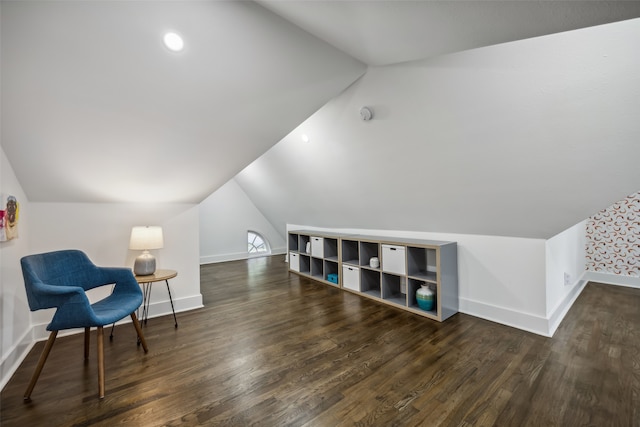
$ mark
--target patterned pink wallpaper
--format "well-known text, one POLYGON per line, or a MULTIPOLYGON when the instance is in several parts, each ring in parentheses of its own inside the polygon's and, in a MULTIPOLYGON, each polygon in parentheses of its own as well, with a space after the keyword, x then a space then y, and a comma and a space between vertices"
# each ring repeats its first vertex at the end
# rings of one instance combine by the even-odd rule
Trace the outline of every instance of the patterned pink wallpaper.
POLYGON ((602 272, 627 276, 640 277, 640 191, 605 209, 588 219, 586 227, 587 239, 586 249, 587 271, 602 272))

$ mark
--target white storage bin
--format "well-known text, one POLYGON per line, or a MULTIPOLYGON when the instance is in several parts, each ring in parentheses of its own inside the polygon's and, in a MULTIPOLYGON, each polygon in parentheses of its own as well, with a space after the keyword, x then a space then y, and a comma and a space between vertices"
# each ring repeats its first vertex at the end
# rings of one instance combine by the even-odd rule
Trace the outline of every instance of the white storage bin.
POLYGON ((382 244, 382 267, 383 271, 402 275, 406 275, 406 248, 403 246, 386 245, 382 244))
POLYGON ((360 291, 360 269, 357 267, 344 265, 342 266, 343 274, 343 287, 352 290, 356 291, 360 291))
POLYGON ((299 254, 290 251, 289 256, 290 270, 297 271, 295 272, 300 272, 300 261, 299 254))
POLYGON ((311 254, 313 257, 320 258, 324 258, 324 239, 321 237, 313 237, 312 235, 311 240, 311 254))

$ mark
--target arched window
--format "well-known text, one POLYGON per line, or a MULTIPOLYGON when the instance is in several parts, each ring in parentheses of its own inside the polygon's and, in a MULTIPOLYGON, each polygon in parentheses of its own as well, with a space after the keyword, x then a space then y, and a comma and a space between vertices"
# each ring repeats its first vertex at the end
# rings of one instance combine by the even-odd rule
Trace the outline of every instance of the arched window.
POLYGON ((254 231, 249 230, 247 233, 248 245, 248 253, 252 255, 263 255, 270 254, 270 249, 269 245, 267 241, 263 236, 258 233, 254 231))

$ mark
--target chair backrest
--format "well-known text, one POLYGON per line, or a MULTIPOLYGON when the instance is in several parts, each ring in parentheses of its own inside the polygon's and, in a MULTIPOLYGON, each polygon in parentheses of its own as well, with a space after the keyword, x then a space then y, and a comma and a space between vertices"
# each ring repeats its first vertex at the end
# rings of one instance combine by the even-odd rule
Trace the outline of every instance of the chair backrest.
POLYGON ((39 298, 35 288, 43 284, 57 286, 79 286, 86 290, 105 284, 95 280, 98 269, 83 251, 77 250, 62 250, 51 252, 26 256, 21 259, 21 264, 29 306, 32 311, 47 308, 54 307, 51 304, 39 298))

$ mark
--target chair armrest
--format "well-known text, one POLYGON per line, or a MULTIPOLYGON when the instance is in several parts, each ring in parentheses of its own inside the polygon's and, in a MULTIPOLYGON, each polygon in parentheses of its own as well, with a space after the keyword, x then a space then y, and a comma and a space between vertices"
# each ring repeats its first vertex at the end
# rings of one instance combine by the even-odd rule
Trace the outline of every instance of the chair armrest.
POLYGON ((113 291, 114 294, 129 294, 142 295, 142 292, 138 283, 131 269, 122 267, 97 267, 98 270, 104 284, 115 284, 113 291))
POLYGON ((69 303, 82 304, 88 306, 89 302, 87 297, 83 288, 79 286, 59 286, 50 285, 40 281, 33 281, 32 291, 36 297, 40 306, 39 309, 50 308, 57 308, 69 303))

